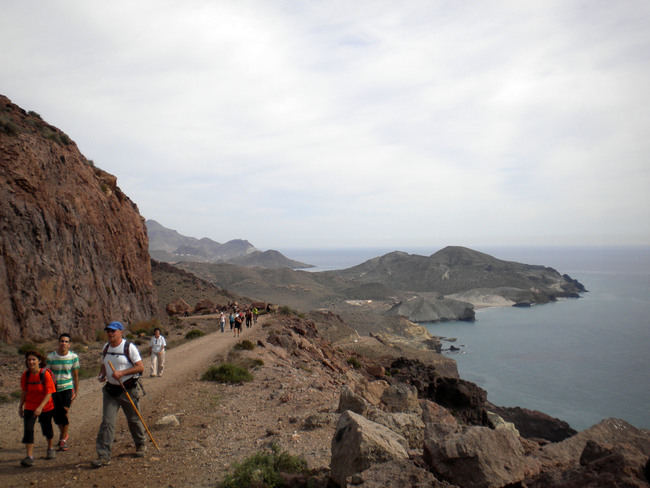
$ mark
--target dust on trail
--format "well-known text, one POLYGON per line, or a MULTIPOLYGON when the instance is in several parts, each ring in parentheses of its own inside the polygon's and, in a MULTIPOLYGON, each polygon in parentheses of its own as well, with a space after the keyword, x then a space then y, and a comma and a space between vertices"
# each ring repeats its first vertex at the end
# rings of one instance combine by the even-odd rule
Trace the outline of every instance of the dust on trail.
MULTIPOLYGON (((125 486, 135 482, 139 488, 150 486, 160 486, 159 482, 148 481, 147 471, 156 469, 156 463, 174 463, 173 444, 162 434, 158 434, 151 426, 165 413, 174 413, 173 409, 182 410, 186 402, 194 396, 188 389, 217 357, 223 356, 238 342, 247 336, 252 340, 261 330, 262 318, 252 329, 243 329, 241 337, 235 338, 230 331, 210 333, 167 351, 164 377, 149 378, 150 357, 144 358, 145 371, 143 377, 143 384, 147 394, 140 401, 141 413, 162 451, 158 452, 149 440, 147 457, 140 459, 132 458, 134 449, 123 413, 119 413, 113 450, 113 460, 112 465, 98 469, 91 469, 90 462, 96 458, 95 439, 101 419, 101 385, 94 377, 81 381, 79 395, 71 407, 70 448, 65 452, 58 452, 55 460, 45 460, 46 442, 37 423, 35 430, 34 467, 24 469, 19 464, 24 455, 24 447, 22 443, 23 423, 18 414, 18 401, 0 405, 0 417, 3 421, 0 439, 0 486, 4 488, 32 486, 98 486, 125 486), (173 411, 165 412, 166 406, 173 411)), ((174 466, 178 476, 183 480, 183 466, 174 466)), ((55 425, 55 443, 58 439, 58 429, 55 425)), ((181 481, 172 486, 188 486, 181 481)))

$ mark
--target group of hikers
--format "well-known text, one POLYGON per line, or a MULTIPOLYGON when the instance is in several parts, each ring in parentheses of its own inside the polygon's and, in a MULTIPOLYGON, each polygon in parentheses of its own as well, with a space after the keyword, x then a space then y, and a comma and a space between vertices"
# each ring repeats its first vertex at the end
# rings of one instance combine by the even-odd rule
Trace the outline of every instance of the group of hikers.
MULTIPOLYGON (((25 370, 21 377, 21 396, 18 414, 24 419, 23 441, 26 457, 19 463, 26 468, 34 465, 34 429, 37 418, 47 442, 46 459, 55 459, 53 420, 59 429, 58 451, 66 451, 69 447, 69 409, 79 393, 79 374, 80 364, 78 355, 70 350, 71 336, 65 332, 58 337, 58 348, 46 356, 35 350, 25 352, 25 370)), ((108 324, 104 329, 108 340, 102 351, 102 362, 98 380, 105 384, 102 390, 102 420, 96 438, 97 459, 92 461, 92 466, 98 468, 110 464, 117 414, 121 407, 126 417, 130 433, 135 444, 135 457, 144 457, 146 450, 145 427, 141 421, 138 405, 142 388, 138 380, 144 371, 143 361, 137 346, 123 337, 124 325, 116 321, 108 324)), ((163 375, 166 341, 157 327, 151 340, 151 377, 159 377, 163 375)))
MULTIPOLYGON (((231 332, 232 331, 235 337, 240 337, 244 322, 247 329, 257 323, 259 312, 256 307, 249 307, 244 310, 240 310, 236 308, 231 311, 228 318, 231 332)), ((221 311, 219 321, 221 333, 225 332, 226 317, 225 312, 221 311)))
MULTIPOLYGON (((39 351, 30 350, 25 353, 25 369, 21 378, 21 396, 18 415, 23 418, 24 430, 25 458, 21 460, 21 466, 28 467, 34 465, 34 430, 37 418, 47 442, 46 459, 55 459, 55 454, 53 421, 59 429, 58 451, 66 451, 69 446, 69 409, 79 393, 79 375, 80 363, 78 355, 71 350, 71 337, 67 332, 59 335, 57 349, 44 357, 39 351)), ((107 341, 102 350, 102 361, 98 380, 105 384, 102 390, 102 420, 96 438, 97 459, 92 461, 92 466, 97 468, 111 464, 111 449, 115 434, 115 425, 119 409, 123 409, 135 447, 135 457, 144 457, 146 449, 145 427, 142 422, 138 408, 138 403, 143 390, 139 380, 144 370, 143 360, 136 344, 123 337, 124 327, 121 322, 115 321, 105 326, 107 341)), ((150 341, 151 351, 150 377, 160 377, 164 374, 166 341, 159 328, 155 328, 150 341)), ((258 322, 258 308, 252 307, 241 310, 235 307, 228 316, 230 328, 235 337, 239 337, 244 324, 248 329, 258 322)), ((219 320, 221 332, 225 332, 226 318, 225 312, 221 312, 219 320)))

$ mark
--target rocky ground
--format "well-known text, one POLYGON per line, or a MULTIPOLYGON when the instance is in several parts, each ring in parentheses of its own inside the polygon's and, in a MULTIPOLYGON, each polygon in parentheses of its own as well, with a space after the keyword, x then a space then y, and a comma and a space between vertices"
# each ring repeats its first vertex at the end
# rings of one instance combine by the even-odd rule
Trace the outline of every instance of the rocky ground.
MULTIPOLYGON (((123 418, 119 419, 112 464, 95 470, 89 464, 95 457, 94 441, 101 415, 101 385, 93 379, 83 380, 79 399, 72 406, 71 449, 52 460, 44 460, 45 441, 36 435, 36 462, 32 468, 20 468, 22 424, 17 414, 17 402, 5 403, 0 410, 6 422, 0 442, 0 487, 47 486, 114 487, 131 486, 202 487, 217 486, 234 464, 274 445, 291 454, 303 457, 312 470, 311 487, 325 487, 330 479, 342 486, 471 488, 508 487, 528 488, 609 487, 647 487, 650 474, 650 433, 613 418, 577 434, 561 422, 537 412, 503 409, 496 416, 484 390, 459 378, 449 363, 432 351, 414 350, 405 342, 391 342, 391 337, 346 337, 337 316, 315 317, 329 334, 320 334, 317 322, 291 314, 265 315, 239 338, 218 331, 169 349, 165 376, 143 380, 147 394, 141 402, 142 413, 160 449, 150 444, 146 458, 135 458, 132 442, 123 418), (211 365, 227 362, 253 366, 253 382, 231 385, 202 381, 200 377, 211 365), (234 347, 245 339, 256 345, 245 352, 234 347), (172 414, 179 424, 163 426, 158 423, 172 414), (334 346, 323 335, 340 337, 334 346)), ((214 317, 187 318, 187 326, 209 328, 214 317)), ((307 486, 294 479, 290 487, 307 486)))
POLYGON ((142 460, 133 457, 134 448, 124 420, 119 419, 112 465, 99 469, 92 469, 89 462, 95 457, 94 440, 101 417, 101 385, 94 379, 83 380, 79 398, 72 407, 71 448, 53 460, 44 460, 45 441, 38 431, 36 437, 36 463, 31 469, 18 466, 25 452, 21 440, 22 424, 17 412, 17 401, 3 404, 0 411, 6 422, 0 442, 0 487, 44 486, 167 486, 172 487, 215 486, 233 464, 274 443, 293 454, 304 456, 311 468, 324 468, 329 465, 331 440, 334 432, 338 394, 350 366, 334 359, 327 375, 306 355, 298 361, 283 348, 267 344, 252 351, 233 352, 233 346, 243 339, 263 343, 270 331, 262 317, 256 326, 243 332, 241 339, 235 339, 230 332, 216 332, 169 350, 165 375, 161 378, 144 378, 147 394, 142 401, 142 413, 161 451, 149 445, 148 456, 142 460), (255 370, 253 382, 237 385, 230 385, 201 381, 199 376, 211 365, 227 359, 237 361, 247 357, 261 359, 264 364, 255 370), (181 422, 177 427, 158 428, 155 423, 171 413, 181 422), (305 422, 311 414, 320 414, 316 429, 305 430, 305 422))

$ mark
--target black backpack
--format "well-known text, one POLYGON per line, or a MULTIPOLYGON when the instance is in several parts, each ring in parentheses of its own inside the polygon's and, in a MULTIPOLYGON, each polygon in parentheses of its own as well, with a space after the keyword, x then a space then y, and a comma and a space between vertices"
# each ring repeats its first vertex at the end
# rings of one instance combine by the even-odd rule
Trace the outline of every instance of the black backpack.
MULTIPOLYGON (((49 368, 45 367, 44 368, 40 368, 39 377, 39 381, 37 382, 31 382, 27 381, 27 384, 39 384, 44 385, 45 383, 45 373, 48 372, 56 386, 56 384, 53 373, 49 368)), ((26 378, 29 379, 29 373, 26 378)))
MULTIPOLYGON (((130 356, 130 348, 131 342, 127 338, 124 343, 123 352, 121 353, 112 352, 109 354, 114 355, 118 355, 116 356, 122 355, 126 357, 127 359, 131 364, 131 365, 135 365, 130 356)), ((102 358, 106 358, 105 357, 108 353, 108 348, 110 347, 110 343, 106 343, 103 350, 102 358)))

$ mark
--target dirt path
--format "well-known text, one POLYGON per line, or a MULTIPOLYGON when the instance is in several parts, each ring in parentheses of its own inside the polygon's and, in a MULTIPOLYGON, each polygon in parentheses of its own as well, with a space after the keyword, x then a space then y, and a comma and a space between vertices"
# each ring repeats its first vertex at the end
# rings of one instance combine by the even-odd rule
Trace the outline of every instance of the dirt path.
MULTIPOLYGON (((25 456, 22 441, 22 421, 17 414, 17 402, 1 405, 0 412, 3 422, 0 444, 0 487, 50 486, 63 486, 133 486, 200 486, 206 483, 213 486, 211 479, 219 478, 220 472, 212 476, 196 475, 195 468, 186 458, 195 457, 193 451, 202 450, 200 431, 206 431, 215 423, 211 416, 210 402, 216 410, 219 392, 212 394, 210 390, 228 389, 228 387, 199 381, 199 377, 217 357, 222 357, 240 340, 229 333, 215 332, 167 351, 165 375, 161 378, 148 378, 149 358, 144 359, 146 375, 143 380, 147 395, 141 400, 142 414, 162 451, 157 453, 153 444, 149 443, 147 457, 143 459, 133 458, 134 449, 123 415, 119 416, 113 450, 113 464, 99 469, 92 469, 89 462, 95 458, 95 438, 101 419, 101 385, 95 378, 81 381, 80 393, 71 410, 70 449, 65 452, 58 452, 55 460, 44 460, 46 444, 37 425, 35 435, 35 465, 30 468, 19 467, 19 461, 25 456), (181 421, 183 429, 154 429, 155 422, 166 414, 176 414, 181 421), (202 414, 204 422, 195 424, 202 414)), ((255 342, 261 334, 261 322, 253 328, 244 330, 241 336, 255 342)), ((58 439, 57 427, 54 440, 58 439)))

